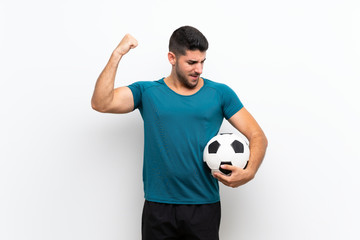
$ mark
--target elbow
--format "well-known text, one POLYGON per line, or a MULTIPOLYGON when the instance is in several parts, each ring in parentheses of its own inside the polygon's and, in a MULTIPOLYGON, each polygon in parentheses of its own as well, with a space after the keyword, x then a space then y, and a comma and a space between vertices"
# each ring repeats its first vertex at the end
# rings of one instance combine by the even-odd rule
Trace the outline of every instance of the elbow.
POLYGON ((265 150, 265 152, 268 146, 268 140, 265 134, 264 133, 262 135, 264 136, 262 138, 263 146, 265 150))
POLYGON ((107 112, 106 111, 106 108, 103 106, 97 103, 93 100, 91 102, 91 106, 93 110, 103 113, 107 112))
POLYGON ((264 134, 264 145, 266 149, 268 146, 268 140, 266 136, 264 134))
POLYGON ((257 139, 258 144, 263 145, 261 146, 265 149, 267 149, 268 145, 268 140, 266 136, 262 130, 260 131, 259 131, 252 136, 253 139, 257 139))
POLYGON ((264 132, 262 130, 261 133, 262 136, 261 136, 264 147, 267 148, 268 144, 268 140, 264 132))

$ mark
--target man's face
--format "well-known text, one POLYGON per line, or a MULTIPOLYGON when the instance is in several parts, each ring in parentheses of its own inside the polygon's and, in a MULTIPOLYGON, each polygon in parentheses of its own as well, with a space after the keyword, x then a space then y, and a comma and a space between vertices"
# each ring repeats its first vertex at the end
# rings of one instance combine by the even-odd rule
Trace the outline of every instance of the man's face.
POLYGON ((199 78, 202 73, 204 61, 206 60, 206 52, 202 52, 198 50, 187 50, 185 55, 181 55, 181 56, 177 58, 175 65, 175 70, 178 80, 186 87, 190 89, 192 89, 196 87, 199 81, 199 78))

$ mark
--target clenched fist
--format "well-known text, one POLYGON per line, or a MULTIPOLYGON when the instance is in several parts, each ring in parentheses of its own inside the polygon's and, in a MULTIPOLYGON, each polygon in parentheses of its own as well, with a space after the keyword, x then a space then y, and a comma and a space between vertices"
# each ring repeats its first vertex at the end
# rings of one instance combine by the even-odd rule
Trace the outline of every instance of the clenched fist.
POLYGON ((121 41, 114 51, 114 54, 117 54, 121 56, 125 55, 129 50, 134 48, 137 47, 138 43, 136 39, 132 36, 130 34, 126 34, 121 41))

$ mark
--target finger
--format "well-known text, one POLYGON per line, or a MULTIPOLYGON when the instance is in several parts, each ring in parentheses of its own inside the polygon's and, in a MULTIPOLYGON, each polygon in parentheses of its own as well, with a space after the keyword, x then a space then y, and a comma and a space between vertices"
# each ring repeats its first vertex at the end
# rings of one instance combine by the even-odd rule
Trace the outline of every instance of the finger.
POLYGON ((230 176, 228 176, 219 172, 215 172, 213 175, 214 177, 226 185, 229 183, 230 176))
POLYGON ((133 49, 137 47, 138 46, 138 42, 135 40, 130 46, 131 49, 133 49))
POLYGON ((219 181, 225 185, 226 186, 234 188, 240 186, 235 184, 237 183, 234 183, 231 179, 231 177, 223 174, 216 174, 216 176, 215 176, 218 180, 219 181))
POLYGON ((132 46, 136 47, 138 45, 138 41, 131 35, 129 34, 125 34, 127 35, 123 38, 128 42, 130 46, 132 46))
POLYGON ((221 180, 217 180, 226 186, 230 186, 232 184, 230 182, 226 180, 220 179, 221 180))
POLYGON ((237 168, 234 166, 226 164, 222 164, 219 169, 221 169, 219 170, 225 174, 225 175, 229 176, 231 175, 234 170, 235 172, 237 168))
POLYGON ((236 167, 228 164, 222 164, 220 167, 223 169, 227 170, 232 171, 236 169, 236 167))
POLYGON ((220 182, 226 186, 229 186, 229 183, 225 181, 219 180, 219 182, 220 182))

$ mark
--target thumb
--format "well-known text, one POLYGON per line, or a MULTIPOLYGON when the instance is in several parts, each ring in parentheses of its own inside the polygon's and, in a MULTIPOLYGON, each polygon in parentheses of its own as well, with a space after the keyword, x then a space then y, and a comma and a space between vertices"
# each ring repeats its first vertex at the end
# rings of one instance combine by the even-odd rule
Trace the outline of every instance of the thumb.
POLYGON ((236 169, 236 167, 228 164, 224 164, 220 165, 220 168, 227 170, 232 171, 236 169))
POLYGON ((235 168, 234 166, 227 164, 222 164, 219 169, 222 173, 228 176, 230 176, 233 171, 235 168))

